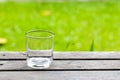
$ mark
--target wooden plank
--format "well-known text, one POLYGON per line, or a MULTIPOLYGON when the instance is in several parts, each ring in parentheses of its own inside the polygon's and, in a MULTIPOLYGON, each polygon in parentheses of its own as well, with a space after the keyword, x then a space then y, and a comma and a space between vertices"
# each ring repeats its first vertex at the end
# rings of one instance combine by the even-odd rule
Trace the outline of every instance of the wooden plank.
POLYGON ((16 72, 0 72, 0 79, 3 80, 120 80, 120 71, 106 71, 108 72, 104 71, 28 71, 30 72, 24 71, 18 72, 14 71, 16 72))
MULTIPOLYGON (((68 71, 73 70, 77 71, 86 70, 97 70, 95 69, 100 70, 120 70, 120 60, 71 60, 73 61, 69 60, 54 60, 50 68, 46 69, 43 70, 50 70, 57 71, 55 70, 65 71, 70 70, 68 71)), ((10 61, 0 61, 0 70, 2 71, 7 70, 5 71, 10 70, 12 70, 10 71, 15 70, 21 71, 28 70, 26 71, 31 70, 35 70, 37 69, 32 69, 28 67, 26 61, 24 60, 21 61, 21 60, 14 61, 12 60, 10 61)))
POLYGON ((26 57, 26 53, 24 52, 0 52, 0 59, 25 59, 26 57))
POLYGON ((54 58, 57 59, 62 59, 60 58, 65 59, 120 59, 120 52, 57 52, 54 54, 54 58))
MULTIPOLYGON (((54 52, 54 59, 120 59, 120 52, 54 52)), ((24 52, 0 52, 0 59, 25 59, 26 57, 26 53, 24 52)))

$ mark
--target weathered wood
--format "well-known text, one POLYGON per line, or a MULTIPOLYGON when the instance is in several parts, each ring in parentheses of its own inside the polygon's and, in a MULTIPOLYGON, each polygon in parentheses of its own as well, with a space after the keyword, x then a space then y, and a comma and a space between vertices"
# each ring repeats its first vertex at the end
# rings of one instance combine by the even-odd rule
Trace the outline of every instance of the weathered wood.
POLYGON ((25 59, 26 57, 26 53, 24 52, 0 52, 0 59, 25 59))
POLYGON ((120 52, 58 52, 54 53, 54 58, 57 59, 63 58, 64 59, 120 59, 120 52))
MULTIPOLYGON (((73 70, 77 71, 78 69, 78 71, 83 70, 95 70, 97 69, 100 70, 98 69, 102 70, 100 69, 105 70, 103 69, 107 70, 105 69, 111 70, 109 69, 114 70, 120 70, 120 60, 71 60, 73 61, 69 60, 54 60, 50 68, 46 69, 43 70, 56 70, 60 71, 58 70, 63 71, 63 70, 65 71, 70 70, 74 71, 73 70)), ((10 61, 0 61, 0 69, 1 71, 8 70, 20 70, 18 71, 23 70, 28 70, 26 71, 30 70, 34 70, 36 69, 32 69, 28 67, 26 61, 24 60, 20 61, 22 60, 13 61, 14 60, 10 61)))
POLYGON ((21 72, 23 71, 19 72, 13 71, 15 72, 0 72, 0 80, 120 80, 120 71, 106 71, 108 72, 104 71, 33 71, 25 72, 27 71, 21 72))
MULTIPOLYGON (((54 52, 54 57, 53 55, 54 59, 120 59, 120 52, 54 52)), ((24 52, 0 52, 0 59, 25 59, 26 57, 26 53, 24 52)))
POLYGON ((54 55, 54 59, 55 59, 52 64, 50 68, 46 69, 33 69, 28 67, 25 58, 26 60, 26 54, 23 52, 0 52, 0 80, 119 80, 120 78, 120 53, 118 52, 55 52, 54 55))

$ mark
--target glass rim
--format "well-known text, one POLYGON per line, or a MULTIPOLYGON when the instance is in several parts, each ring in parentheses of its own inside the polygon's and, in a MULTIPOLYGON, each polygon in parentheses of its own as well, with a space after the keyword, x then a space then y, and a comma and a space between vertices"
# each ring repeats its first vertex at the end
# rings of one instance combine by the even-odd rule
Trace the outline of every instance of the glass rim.
POLYGON ((36 39, 43 38, 53 38, 54 37, 54 33, 50 31, 46 30, 32 30, 27 32, 26 31, 25 36, 29 38, 35 38, 33 39, 38 38, 36 39), (45 32, 51 34, 48 36, 44 36, 46 37, 41 36, 43 37, 39 36, 37 37, 29 35, 30 33, 34 33, 35 32, 45 32))

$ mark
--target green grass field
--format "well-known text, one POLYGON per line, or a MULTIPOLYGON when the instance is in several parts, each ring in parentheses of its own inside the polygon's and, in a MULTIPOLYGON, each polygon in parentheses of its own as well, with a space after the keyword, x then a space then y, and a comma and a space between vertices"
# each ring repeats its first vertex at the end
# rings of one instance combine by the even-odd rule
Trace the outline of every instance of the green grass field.
POLYGON ((38 2, 30 3, 16 3, 12 2, 0 3, 0 37, 8 39, 8 43, 4 44, 5 45, 0 45, 0 51, 24 51, 25 49, 25 32, 26 32, 30 30, 43 29, 53 31, 55 34, 55 50, 58 51, 88 51, 92 50, 97 51, 120 51, 120 2, 115 1, 113 2, 82 2, 62 3, 36 3, 38 2))

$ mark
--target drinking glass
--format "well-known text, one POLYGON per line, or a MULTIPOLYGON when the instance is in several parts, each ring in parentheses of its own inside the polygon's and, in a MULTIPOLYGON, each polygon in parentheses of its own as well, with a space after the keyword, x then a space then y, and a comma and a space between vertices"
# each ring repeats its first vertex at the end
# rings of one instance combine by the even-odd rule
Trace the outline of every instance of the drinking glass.
POLYGON ((27 60, 27 65, 32 68, 41 69, 50 67, 50 65, 53 59, 53 55, 54 39, 54 33, 49 31, 43 30, 33 30, 35 31, 30 31, 26 33, 26 44, 27 60))

